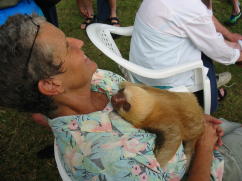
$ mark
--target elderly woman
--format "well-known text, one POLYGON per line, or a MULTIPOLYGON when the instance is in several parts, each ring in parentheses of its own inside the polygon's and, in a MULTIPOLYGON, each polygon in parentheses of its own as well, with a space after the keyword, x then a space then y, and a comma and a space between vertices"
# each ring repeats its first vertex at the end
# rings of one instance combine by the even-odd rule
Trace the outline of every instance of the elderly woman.
MULTIPOLYGON (((0 29, 0 47, 1 51, 0 84, 0 106, 15 108, 21 111, 32 112, 39 112, 50 116, 48 123, 52 129, 57 141, 66 170, 73 180, 105 180, 109 181, 128 180, 179 180, 183 177, 186 170, 186 159, 182 143, 173 158, 165 168, 161 168, 156 160, 153 152, 155 135, 133 127, 113 112, 110 102, 110 98, 119 89, 118 84, 125 79, 111 72, 97 69, 96 63, 90 60, 82 50, 83 41, 67 37, 62 31, 37 16, 16 15, 8 20, 0 29)), ((190 180, 209 180, 210 174, 214 180, 221 180, 223 172, 223 159, 218 152, 213 153, 213 149, 216 145, 222 133, 218 125, 219 121, 214 118, 206 117, 205 132, 196 145, 196 153, 188 176, 190 180)), ((240 168, 235 160, 230 159, 233 165, 229 165, 235 172, 240 168)), ((241 150, 241 143, 236 145, 240 147, 235 149, 241 150)))

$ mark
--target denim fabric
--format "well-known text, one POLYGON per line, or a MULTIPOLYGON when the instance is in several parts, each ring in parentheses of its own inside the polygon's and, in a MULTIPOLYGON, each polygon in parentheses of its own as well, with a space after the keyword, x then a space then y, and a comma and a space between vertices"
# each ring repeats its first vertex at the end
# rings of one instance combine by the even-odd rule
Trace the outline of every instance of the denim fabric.
MULTIPOLYGON (((216 77, 215 68, 211 59, 204 54, 202 52, 202 59, 204 66, 208 68, 208 73, 207 75, 210 81, 211 91, 211 106, 210 113, 212 113, 216 111, 218 106, 218 99, 217 101, 218 93, 216 77)), ((199 103, 203 108, 204 103, 203 98, 203 90, 200 91, 194 93, 198 99, 199 103)))
POLYGON ((242 128, 240 123, 230 122, 224 119, 221 119, 224 123, 220 126, 224 128, 225 134, 222 138, 224 145, 220 148, 220 152, 224 157, 225 165, 224 170, 223 181, 242 181, 242 128))
POLYGON ((58 19, 57 15, 56 8, 55 6, 50 7, 46 6, 41 6, 41 8, 43 12, 45 17, 46 17, 47 21, 51 23, 57 27, 58 27, 58 19))
POLYGON ((97 0, 97 18, 98 22, 102 23, 106 23, 108 18, 109 18, 110 14, 110 7, 108 1, 109 0, 97 0))

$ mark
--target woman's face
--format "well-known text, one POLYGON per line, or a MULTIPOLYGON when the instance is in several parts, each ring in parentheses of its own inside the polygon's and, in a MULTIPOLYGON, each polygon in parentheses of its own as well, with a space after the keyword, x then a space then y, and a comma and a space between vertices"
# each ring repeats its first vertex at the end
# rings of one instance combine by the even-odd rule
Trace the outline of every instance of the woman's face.
POLYGON ((73 90, 81 88, 86 85, 89 85, 93 74, 96 71, 97 67, 96 63, 90 60, 81 49, 84 45, 83 41, 73 38, 66 37, 64 33, 59 29, 49 23, 45 22, 46 23, 41 24, 40 32, 38 37, 38 41, 45 44, 53 52, 54 58, 54 63, 58 64, 62 63, 61 69, 64 73, 54 76, 62 81, 63 86, 65 90, 73 90))

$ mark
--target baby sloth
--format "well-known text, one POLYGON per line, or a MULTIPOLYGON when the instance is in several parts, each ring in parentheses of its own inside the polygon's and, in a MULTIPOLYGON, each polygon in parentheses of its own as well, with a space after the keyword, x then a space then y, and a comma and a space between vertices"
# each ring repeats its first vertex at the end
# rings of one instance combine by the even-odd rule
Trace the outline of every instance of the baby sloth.
POLYGON ((184 143, 185 153, 189 164, 192 155, 194 151, 195 143, 202 133, 204 128, 203 125, 203 112, 197 101, 196 97, 191 93, 172 92, 143 85, 135 84, 128 82, 121 83, 121 88, 117 94, 113 95, 111 101, 114 108, 121 116, 132 124, 137 128, 140 128, 156 134, 157 136, 156 140, 155 153, 157 160, 160 164, 161 167, 165 166, 169 160, 173 157, 182 141, 184 143))

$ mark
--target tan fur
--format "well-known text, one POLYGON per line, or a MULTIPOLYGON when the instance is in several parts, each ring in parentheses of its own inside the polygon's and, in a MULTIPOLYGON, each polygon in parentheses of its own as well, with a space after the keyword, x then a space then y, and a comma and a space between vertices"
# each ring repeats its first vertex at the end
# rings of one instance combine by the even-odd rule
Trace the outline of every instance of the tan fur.
POLYGON ((156 154, 157 159, 161 166, 166 165, 168 161, 172 158, 177 150, 182 140, 185 144, 185 153, 187 157, 189 162, 194 149, 195 144, 197 140, 203 132, 203 112, 197 101, 196 97, 191 93, 182 93, 172 92, 151 87, 143 85, 135 84, 129 82, 125 82, 120 86, 124 89, 123 93, 127 101, 131 106, 129 111, 125 111, 121 106, 117 111, 121 116, 138 128, 147 129, 155 129, 164 132, 165 141, 161 148, 160 148, 156 154))

